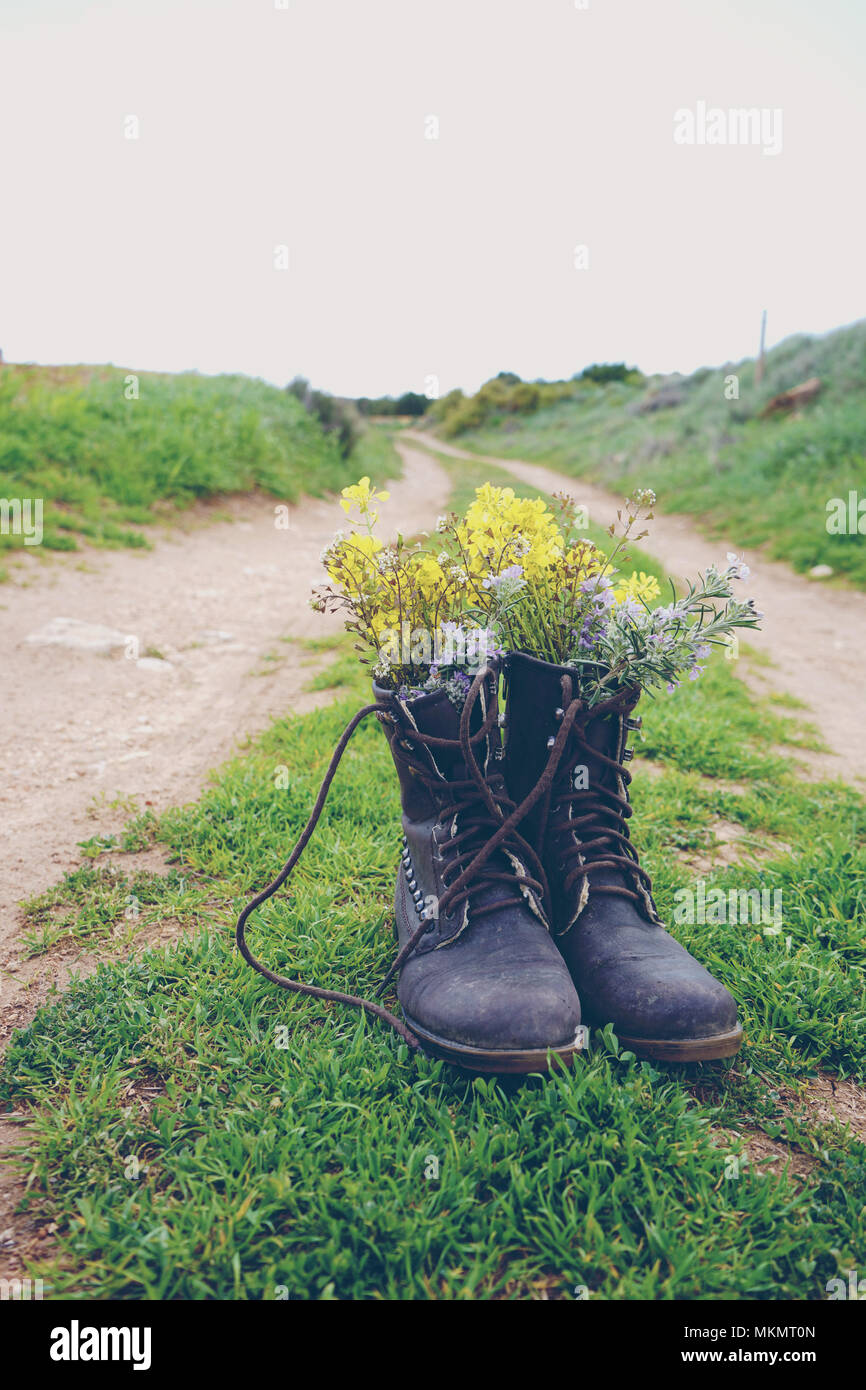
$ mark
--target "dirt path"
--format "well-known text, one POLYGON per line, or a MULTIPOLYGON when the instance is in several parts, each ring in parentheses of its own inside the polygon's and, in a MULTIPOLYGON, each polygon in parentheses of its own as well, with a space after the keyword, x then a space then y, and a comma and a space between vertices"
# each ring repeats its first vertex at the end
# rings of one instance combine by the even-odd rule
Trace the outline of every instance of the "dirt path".
MULTIPOLYGON (((95 969, 99 956, 71 947, 28 959, 19 944, 21 898, 45 889, 81 861, 78 841, 119 831, 136 807, 158 811, 196 797, 212 769, 277 715, 330 699, 304 692, 313 663, 326 661, 284 638, 322 637, 341 628, 337 618, 318 615, 308 607, 310 589, 323 578, 319 556, 343 516, 333 499, 306 499, 291 509, 288 530, 275 527, 274 500, 263 496, 203 508, 156 541, 153 551, 99 551, 26 559, 0 591, 0 765, 4 771, 0 799, 0 1049, 14 1030, 25 1026, 49 991, 95 969)), ((24 1191, 18 1171, 3 1159, 27 1139, 27 1116, 0 1115, 0 1278, 21 1278, 28 1260, 47 1256, 53 1245, 53 1228, 17 1209, 24 1191)), ((403 448, 404 476, 388 485, 391 497, 381 514, 383 524, 408 536, 427 527, 448 501, 449 477, 427 452, 403 448)), ((125 862, 158 873, 166 863, 160 851, 150 851, 125 862)))
MULTIPOLYGON (((136 806, 158 811, 196 796, 210 769, 228 756, 243 737, 262 729, 275 715, 314 704, 318 697, 300 693, 310 676, 311 653, 283 639, 321 636, 339 628, 338 620, 316 614, 307 606, 311 587, 323 578, 319 555, 343 516, 333 499, 307 499, 289 511, 290 529, 276 529, 273 500, 263 496, 220 506, 232 520, 214 521, 214 508, 202 509, 183 531, 171 530, 149 551, 92 551, 28 561, 0 591, 1 711, 0 737, 2 853, 0 903, 0 1014, 14 1004, 24 980, 15 980, 20 899, 49 886, 80 861, 77 841, 119 830, 136 806)), ((391 499, 382 512, 382 522, 407 535, 428 526, 449 495, 449 478, 427 453, 404 449, 404 477, 390 485, 391 499)))
MULTIPOLYGON (((861 736, 866 701, 866 653, 860 636, 866 631, 866 593, 829 587, 793 572, 786 564, 766 560, 759 552, 748 551, 744 553, 752 574, 742 591, 753 596, 764 616, 761 630, 747 635, 749 644, 768 655, 774 665, 750 669, 749 681, 763 688, 787 692, 805 703, 809 710, 791 712, 816 724, 830 752, 820 755, 798 750, 796 755, 815 776, 840 777, 861 786, 866 780, 866 743, 861 736)), ((587 508, 593 522, 609 525, 622 501, 621 496, 535 464, 472 454, 423 434, 407 431, 404 436, 448 456, 486 461, 508 471, 524 486, 550 492, 566 491, 587 508)), ((737 549, 732 542, 710 540, 702 536, 691 518, 663 513, 663 496, 642 548, 660 559, 674 577, 693 576, 711 560, 723 561, 727 551, 737 549)))

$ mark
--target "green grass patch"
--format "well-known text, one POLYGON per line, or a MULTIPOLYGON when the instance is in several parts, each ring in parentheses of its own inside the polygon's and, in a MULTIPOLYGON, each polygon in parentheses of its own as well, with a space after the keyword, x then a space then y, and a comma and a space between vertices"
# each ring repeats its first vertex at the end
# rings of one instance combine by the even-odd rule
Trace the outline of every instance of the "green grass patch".
MULTIPOLYGON (((29 955, 41 955, 58 946, 77 945, 91 947, 110 944, 112 950, 131 945, 138 933, 155 924, 164 924, 173 921, 193 926, 206 906, 208 894, 201 884, 190 885, 174 868, 165 875, 142 871, 127 874, 113 865, 87 863, 65 875, 61 883, 26 901, 23 906, 24 924, 21 939, 29 955)), ((103 852, 116 847, 114 840, 107 840, 99 847, 103 852)))
MULTIPOLYGON (((663 771, 652 778, 634 763, 635 834, 669 920, 678 890, 696 883, 679 851, 707 841, 718 818, 739 823, 750 836, 790 850, 705 875, 708 886, 782 889, 783 931, 769 936, 760 925, 681 925, 674 932, 735 992, 748 1042, 734 1062, 683 1069, 637 1062, 606 1029, 572 1073, 515 1083, 471 1079, 429 1058, 412 1059, 389 1031, 345 1010, 281 993, 248 970, 233 948, 233 916, 252 891, 272 876, 305 822, 339 730, 367 693, 355 666, 350 694, 326 709, 276 722, 245 754, 219 769, 202 800, 164 814, 151 829, 175 860, 162 906, 155 886, 146 910, 201 924, 176 945, 104 966, 40 1012, 9 1048, 2 1083, 7 1103, 34 1115, 28 1202, 57 1224, 62 1260, 39 1270, 56 1297, 304 1299, 576 1297, 612 1299, 821 1299, 828 1279, 858 1265, 866 1190, 866 1149, 835 1125, 817 1132, 779 1100, 822 1068, 863 1080, 866 1070, 864 804, 851 789, 799 781, 785 752, 792 724, 740 684, 729 664, 719 659, 701 682, 646 705, 643 750, 663 771), (809 1158, 809 1179, 764 1175, 743 1157, 742 1128, 770 1134, 786 1152, 809 1158)), ((253 947, 276 968, 327 985, 370 994, 393 955, 390 894, 397 855, 398 797, 385 740, 371 719, 349 747, 319 826, 290 888, 253 919, 253 947)), ((48 897, 42 912, 71 914, 66 929, 98 937, 121 910, 125 892, 87 867, 48 897)))
MULTIPOLYGON (((236 376, 138 374, 138 398, 127 399, 128 372, 112 368, 45 368, 8 366, 0 374, 0 496, 7 499, 43 499, 44 549, 76 549, 80 538, 94 545, 143 547, 149 545, 144 526, 169 517, 198 500, 260 489, 289 504, 303 495, 338 490, 366 472, 380 479, 399 473, 399 462, 389 437, 379 430, 366 430, 349 460, 341 457, 335 438, 327 434, 294 396, 258 380, 236 376)), ((24 548, 24 536, 3 530, 0 549, 24 548)))

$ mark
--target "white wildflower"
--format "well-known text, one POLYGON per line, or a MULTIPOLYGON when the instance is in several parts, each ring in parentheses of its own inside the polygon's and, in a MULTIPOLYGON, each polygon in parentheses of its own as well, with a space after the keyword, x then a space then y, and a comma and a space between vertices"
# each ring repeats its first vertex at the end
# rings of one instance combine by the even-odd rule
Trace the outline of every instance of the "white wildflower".
POLYGON ((728 552, 726 557, 728 561, 730 577, 740 580, 745 580, 749 578, 750 574, 750 568, 746 565, 743 557, 739 556, 734 552, 728 552))

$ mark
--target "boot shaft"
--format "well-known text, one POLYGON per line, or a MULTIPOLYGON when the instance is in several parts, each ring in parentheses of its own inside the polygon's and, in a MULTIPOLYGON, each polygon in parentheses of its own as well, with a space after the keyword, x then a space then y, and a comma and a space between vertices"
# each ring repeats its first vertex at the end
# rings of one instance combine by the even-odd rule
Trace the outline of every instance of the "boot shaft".
MULTIPOLYGON (((579 709, 549 792, 527 817, 523 834, 542 859, 550 886, 550 908, 556 932, 567 932, 588 904, 590 894, 620 897, 620 907, 629 899, 628 911, 654 922, 658 920, 646 876, 640 869, 628 835, 629 802, 626 763, 633 755, 627 747, 629 733, 641 723, 632 716, 640 692, 621 690, 592 710, 579 709), (594 861, 599 866, 583 874, 583 866, 594 861)), ((509 794, 518 800, 526 796, 542 774, 569 703, 577 695, 577 671, 517 652, 506 659, 505 771, 509 794)))
MULTIPOLYGON (((386 736, 399 780, 404 814, 411 820, 425 820, 437 814, 443 800, 448 798, 450 784, 469 780, 470 776, 460 745, 461 712, 443 689, 408 700, 400 698, 396 693, 373 683, 374 698, 383 706, 378 717, 386 736), (416 769, 420 760, 429 777, 420 778, 416 769), (413 739, 413 732, 425 735, 425 740, 413 739), (427 743, 426 738, 444 741, 440 743, 427 743)), ((484 738, 473 744, 476 762, 487 778, 498 776, 503 792, 501 731, 497 722, 484 738)), ((497 676, 492 672, 479 691, 479 698, 472 711, 469 728, 470 736, 477 734, 497 699, 497 676)))
MULTIPOLYGON (((517 802, 523 799, 540 778, 559 729, 567 698, 563 686, 563 677, 568 680, 573 696, 577 694, 577 673, 573 667, 558 666, 522 653, 511 653, 505 662, 505 745, 504 766, 509 793, 517 802)), ((579 748, 575 738, 566 750, 556 776, 556 790, 571 790, 577 782, 622 793, 621 779, 610 763, 620 763, 632 756, 626 746, 630 731, 640 725, 631 715, 639 697, 636 691, 614 709, 579 715, 575 725, 585 744, 579 748)), ((536 847, 544 841, 545 803, 538 804, 526 819, 524 834, 536 847)))
POLYGON ((397 893, 399 918, 420 924, 429 918, 427 929, 415 948, 420 955, 450 942, 466 932, 472 920, 495 910, 511 918, 529 912, 547 927, 543 906, 543 887, 534 875, 538 863, 515 830, 490 851, 487 845, 513 810, 502 770, 502 739, 498 721, 497 676, 493 671, 480 687, 467 721, 471 747, 468 751, 461 739, 462 713, 442 690, 407 699, 374 685, 374 695, 383 708, 379 714, 401 787, 403 843, 397 893), (466 873, 470 878, 454 900, 453 884, 466 873), (483 862, 470 870, 476 855, 482 855, 483 862))

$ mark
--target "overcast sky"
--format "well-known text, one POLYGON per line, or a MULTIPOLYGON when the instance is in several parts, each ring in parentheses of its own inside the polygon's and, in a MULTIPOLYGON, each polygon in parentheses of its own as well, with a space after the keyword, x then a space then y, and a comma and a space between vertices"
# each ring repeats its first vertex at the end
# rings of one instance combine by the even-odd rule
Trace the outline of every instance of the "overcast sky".
POLYGON ((863 316, 866 3, 856 0, 626 0, 564 0, 26 0, 0 0, 0 346, 7 361, 112 362, 132 368, 245 372, 282 384, 300 372, 322 388, 351 395, 476 385, 501 369, 550 378, 572 375, 590 361, 626 360, 648 371, 687 370, 755 353, 762 308, 767 308, 770 344, 798 330, 821 332, 863 316), (781 110, 781 146, 675 143, 675 112, 706 107, 781 110), (288 270, 275 266, 275 247, 288 246, 288 270))

